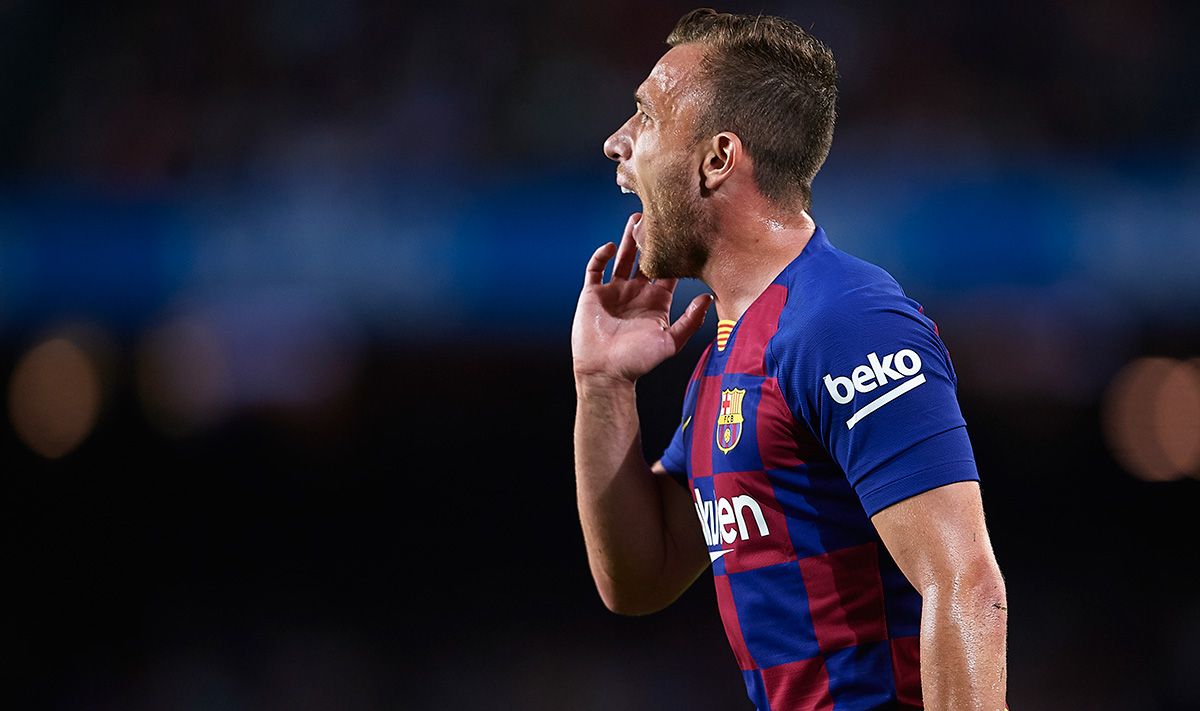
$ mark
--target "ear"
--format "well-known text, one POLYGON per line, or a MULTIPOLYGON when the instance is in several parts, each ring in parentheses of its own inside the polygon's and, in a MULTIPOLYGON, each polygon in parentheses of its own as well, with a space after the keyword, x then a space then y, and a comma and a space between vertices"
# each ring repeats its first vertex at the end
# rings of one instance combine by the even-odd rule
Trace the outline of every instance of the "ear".
POLYGON ((742 142, 736 134, 729 132, 722 132, 712 137, 707 145, 701 169, 705 188, 709 190, 715 190, 731 176, 739 163, 744 159, 742 142))

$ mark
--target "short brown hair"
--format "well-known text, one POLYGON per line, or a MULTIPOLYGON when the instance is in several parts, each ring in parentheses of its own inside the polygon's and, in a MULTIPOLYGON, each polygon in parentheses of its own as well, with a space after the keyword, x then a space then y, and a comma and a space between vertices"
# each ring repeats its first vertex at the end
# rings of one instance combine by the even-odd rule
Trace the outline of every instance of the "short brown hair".
POLYGON ((761 193, 779 205, 793 205, 798 201, 806 211, 811 208, 813 179, 826 158, 831 145, 836 114, 836 67, 831 50, 793 22, 778 17, 738 15, 702 8, 685 14, 665 41, 672 47, 689 43, 701 43, 708 49, 700 67, 713 97, 697 120, 697 139, 725 131, 736 133, 754 162, 754 178, 761 193))

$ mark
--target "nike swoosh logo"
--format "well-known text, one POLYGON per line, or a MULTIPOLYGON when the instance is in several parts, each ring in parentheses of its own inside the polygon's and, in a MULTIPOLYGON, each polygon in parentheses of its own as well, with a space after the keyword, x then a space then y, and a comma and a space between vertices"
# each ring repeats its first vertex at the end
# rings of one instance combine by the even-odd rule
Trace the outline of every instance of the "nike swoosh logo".
POLYGON ((724 550, 712 551, 709 552, 711 562, 715 562, 719 558, 727 554, 732 552, 733 549, 722 549, 724 550))
POLYGON ((690 415, 683 423, 681 427, 681 432, 686 429, 692 418, 690 415))

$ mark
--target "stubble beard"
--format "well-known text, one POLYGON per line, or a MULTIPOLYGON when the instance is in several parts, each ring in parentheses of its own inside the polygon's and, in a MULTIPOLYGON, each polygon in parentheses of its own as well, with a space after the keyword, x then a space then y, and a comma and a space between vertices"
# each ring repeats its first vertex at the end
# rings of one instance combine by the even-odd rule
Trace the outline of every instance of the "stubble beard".
POLYGON ((693 192, 686 163, 680 162, 664 172, 657 186, 647 198, 646 224, 642 226, 644 235, 640 263, 641 270, 651 279, 674 278, 699 278, 707 262, 712 231, 712 221, 701 205, 699 196, 693 192))

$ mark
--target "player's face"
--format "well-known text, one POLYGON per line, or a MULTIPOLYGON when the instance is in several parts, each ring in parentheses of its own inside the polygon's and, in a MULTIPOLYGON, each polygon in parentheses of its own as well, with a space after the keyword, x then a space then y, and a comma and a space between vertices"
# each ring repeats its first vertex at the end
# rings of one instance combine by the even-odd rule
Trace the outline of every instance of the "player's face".
POLYGON ((712 229, 712 221, 701 199, 700 155, 695 137, 695 121, 699 103, 706 98, 695 74, 703 52, 697 45, 684 45, 672 49, 660 60, 636 92, 637 112, 605 142, 605 154, 617 162, 617 183, 639 195, 643 205, 643 217, 634 230, 634 238, 641 250, 640 267, 650 278, 699 277, 707 260, 712 229))

